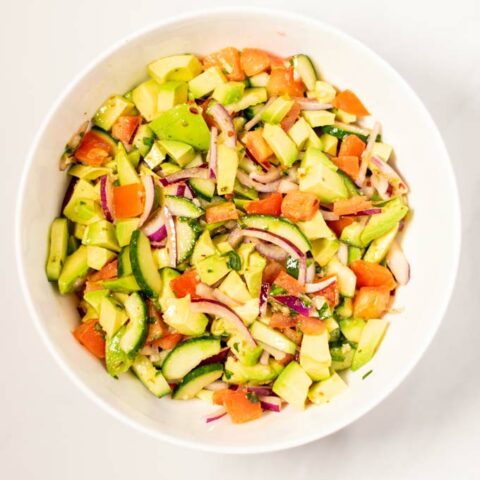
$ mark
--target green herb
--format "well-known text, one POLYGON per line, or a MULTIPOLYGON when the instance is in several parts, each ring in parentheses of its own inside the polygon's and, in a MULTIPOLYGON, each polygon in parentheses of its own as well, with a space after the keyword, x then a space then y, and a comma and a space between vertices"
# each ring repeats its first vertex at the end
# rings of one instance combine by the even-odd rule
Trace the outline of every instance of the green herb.
POLYGON ((279 295, 284 295, 288 293, 287 290, 283 289, 283 288, 276 285, 277 284, 272 284, 270 292, 270 295, 274 296, 279 295))
POLYGON ((228 257, 228 259, 227 264, 229 268, 236 271, 240 271, 241 267, 241 260, 239 256, 235 251, 232 250, 227 252, 224 255, 228 257))
POLYGON ((317 310, 319 317, 322 320, 324 320, 330 317, 331 315, 331 313, 327 302, 325 302, 321 308, 317 310))
POLYGON ((362 377, 362 379, 366 379, 373 371, 374 370, 369 370, 369 371, 365 373, 362 377))
POLYGON ((143 140, 142 139, 144 145, 147 146, 151 147, 152 146, 154 142, 153 138, 144 137, 143 140))
POLYGON ((258 396, 253 392, 250 392, 246 393, 246 396, 249 401, 254 404, 259 402, 258 396))
POLYGON ((226 370, 224 371, 225 377, 228 381, 233 375, 233 372, 229 371, 230 370, 226 370))
POLYGON ((237 350, 235 351, 239 352, 239 346, 238 342, 235 342, 233 345, 234 350, 237 350))
POLYGON ((299 260, 290 256, 287 258, 286 265, 286 269, 288 274, 297 279, 298 279, 299 273, 299 260))

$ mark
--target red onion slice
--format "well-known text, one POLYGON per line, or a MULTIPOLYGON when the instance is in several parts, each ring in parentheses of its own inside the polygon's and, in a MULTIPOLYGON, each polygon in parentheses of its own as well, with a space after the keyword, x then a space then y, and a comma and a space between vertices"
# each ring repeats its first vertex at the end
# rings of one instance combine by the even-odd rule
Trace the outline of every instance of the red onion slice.
POLYGON ((261 116, 263 113, 277 98, 278 97, 274 96, 269 99, 262 108, 258 111, 254 117, 247 122, 244 126, 244 131, 248 131, 254 127, 261 120, 261 116))
POLYGON ((227 240, 230 245, 234 248, 239 244, 242 238, 242 235, 241 230, 237 225, 229 234, 227 240))
POLYGON ((207 299, 192 299, 191 307, 193 311, 212 315, 229 320, 230 320, 242 337, 244 337, 250 347, 255 347, 256 343, 249 330, 238 315, 230 308, 226 305, 218 301, 207 299))
POLYGON ((364 186, 367 170, 373 148, 377 137, 380 131, 380 123, 376 121, 372 130, 369 135, 367 144, 365 149, 361 156, 361 162, 360 166, 359 173, 355 181, 356 185, 360 187, 364 186))
POLYGON ((217 380, 206 386, 205 387, 206 390, 212 391, 216 391, 223 390, 228 388, 228 384, 227 383, 220 380, 217 380))
POLYGON ((158 209, 143 226, 142 230, 149 239, 150 241, 159 242, 163 241, 166 238, 167 234, 164 215, 162 210, 158 209))
POLYGON ((167 233, 170 264, 171 268, 175 268, 177 264, 177 249, 176 230, 174 220, 168 208, 164 206, 163 211, 167 233))
POLYGON ((214 363, 224 363, 230 351, 230 347, 224 347, 224 348, 220 350, 220 352, 205 359, 197 366, 201 366, 214 363))
POLYGON ((255 239, 255 247, 258 252, 262 255, 268 258, 278 261, 282 261, 286 259, 288 255, 283 248, 272 244, 268 244, 261 241, 255 239))
POLYGON ((403 194, 408 193, 408 188, 404 182, 398 174, 390 165, 376 157, 371 157, 369 161, 370 161, 373 169, 377 168, 381 173, 385 175, 387 179, 392 185, 398 193, 403 194))
POLYGON ((308 293, 315 293, 324 289, 333 284, 337 282, 337 278, 334 274, 325 279, 318 282, 312 283, 307 283, 305 286, 305 292, 308 293))
POLYGON ((332 105, 328 103, 322 103, 314 99, 307 98, 301 97, 296 97, 295 100, 299 105, 302 111, 303 110, 324 110, 331 109, 332 105))
POLYGON ((231 148, 235 148, 237 139, 236 132, 232 119, 226 109, 220 103, 216 103, 212 108, 210 108, 208 113, 212 115, 215 121, 221 130, 224 134, 224 141, 225 145, 231 148))
POLYGON ((155 198, 155 184, 154 177, 149 175, 144 175, 146 176, 142 176, 142 183, 144 188, 145 194, 144 210, 139 220, 138 227, 141 227, 145 222, 149 216, 152 210, 155 198))
POLYGON ((212 292, 215 299, 223 303, 229 307, 232 308, 240 306, 241 304, 227 295, 217 288, 214 288, 212 292))
POLYGON ((107 175, 103 175, 100 180, 100 196, 102 208, 105 216, 106 220, 110 222, 114 222, 113 194, 113 186, 110 177, 107 175))
POLYGON ((211 180, 216 178, 217 160, 217 147, 218 129, 214 126, 211 128, 210 145, 208 156, 208 160, 210 176, 211 180))
POLYGON ((196 287, 195 292, 199 297, 215 300, 215 298, 213 294, 213 289, 204 283, 200 282, 201 283, 198 283, 196 287))
POLYGON ((300 314, 304 316, 312 316, 312 309, 304 304, 299 297, 291 295, 276 295, 278 296, 273 296, 274 300, 284 305, 300 314))
POLYGON ((392 272, 397 282, 401 285, 406 285, 410 278, 410 267, 405 255, 403 251, 399 245, 397 241, 394 241, 391 246, 386 258, 387 265, 392 272))
POLYGON ((264 365, 268 365, 269 361, 270 355, 266 350, 264 350, 261 355, 259 361, 260 364, 264 365))
POLYGON ((261 285, 259 303, 259 315, 262 317, 266 316, 268 303, 267 301, 270 289, 270 284, 264 282, 261 285))
POLYGON ((389 185, 388 181, 386 177, 382 175, 373 174, 370 178, 371 180, 372 186, 376 189, 378 194, 382 200, 386 200, 390 198, 390 196, 388 193, 388 189, 389 185))
POLYGON ((280 398, 275 396, 260 396, 259 399, 261 403, 262 409, 267 410, 275 412, 280 412, 282 407, 282 402, 280 398))
POLYGON ((249 175, 252 180, 263 183, 269 183, 274 181, 280 179, 282 174, 281 173, 280 169, 273 167, 272 167, 266 172, 268 173, 260 173, 256 171, 250 173, 249 175))
POLYGON ((295 191, 299 189, 299 185, 290 180, 282 179, 279 183, 278 188, 278 192, 281 193, 287 193, 291 191, 295 191))
POLYGON ((335 221, 339 220, 340 217, 336 214, 330 211, 320 210, 321 213, 325 221, 335 221))
POLYGON ((348 262, 348 247, 345 243, 341 242, 340 243, 337 253, 337 256, 340 262, 345 266, 348 262))
POLYGON ((306 277, 305 282, 312 283, 315 277, 315 262, 313 261, 311 261, 310 265, 307 266, 306 273, 306 277))
POLYGON ((184 169, 167 176, 168 177, 160 178, 159 180, 162 186, 166 186, 170 184, 175 183, 191 178, 208 179, 209 175, 209 172, 206 164, 202 165, 202 166, 184 169))
POLYGON ((273 396, 272 388, 267 386, 262 385, 258 386, 254 385, 246 385, 245 389, 249 392, 254 393, 259 396, 273 396))
POLYGON ((261 183, 254 180, 248 175, 244 172, 238 169, 237 174, 238 180, 244 185, 251 188, 255 188, 259 192, 272 192, 277 191, 279 185, 279 181, 276 181, 266 184, 261 183))
POLYGON ((218 420, 228 414, 224 407, 221 407, 221 408, 210 414, 206 416, 206 423, 210 423, 214 421, 218 420))

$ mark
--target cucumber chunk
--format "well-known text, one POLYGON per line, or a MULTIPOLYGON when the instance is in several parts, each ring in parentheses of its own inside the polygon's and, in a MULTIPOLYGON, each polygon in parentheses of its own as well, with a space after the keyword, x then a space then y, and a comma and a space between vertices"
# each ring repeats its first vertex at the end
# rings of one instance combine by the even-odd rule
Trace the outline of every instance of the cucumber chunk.
POLYGON ((137 376, 149 391, 159 398, 164 396, 171 392, 171 388, 160 371, 156 369, 150 360, 143 355, 137 355, 132 365, 132 369, 137 376))
POLYGON ((209 201, 213 198, 215 191, 215 182, 211 180, 205 179, 190 179, 189 182, 190 187, 192 188, 196 195, 205 200, 209 201))
POLYGON ((46 267, 46 273, 49 281, 56 281, 60 276, 67 255, 68 241, 68 221, 64 218, 56 218, 52 223, 50 228, 49 249, 46 267))
POLYGON ((167 195, 165 198, 165 204, 168 208, 173 216, 177 216, 189 218, 197 218, 201 216, 204 212, 204 210, 196 205, 189 199, 182 197, 167 195))
POLYGON ((131 355, 135 353, 143 346, 148 330, 148 324, 147 309, 144 301, 138 293, 133 293, 127 299, 124 304, 129 320, 125 332, 120 341, 120 347, 126 354, 131 355))
POLYGON ((107 337, 105 361, 107 372, 112 376, 116 378, 119 375, 128 371, 133 361, 120 347, 120 342, 126 330, 126 326, 124 326, 112 337, 107 337))
POLYGON ((89 272, 87 253, 87 247, 81 245, 76 251, 66 258, 65 262, 58 280, 58 284, 60 293, 63 294, 71 293, 75 288, 77 281, 83 278, 89 272))
POLYGON ((196 397, 194 396, 206 386, 218 379, 223 375, 223 365, 219 363, 214 363, 199 367, 189 373, 178 386, 173 393, 172 398, 178 400, 186 400, 196 397))
POLYGON ((315 88, 315 84, 317 80, 317 76, 315 70, 311 61, 309 57, 303 54, 298 54, 300 55, 295 55, 292 59, 292 64, 295 71, 300 77, 303 82, 309 91, 313 91, 315 88))
POLYGON ((187 259, 192 253, 197 239, 201 231, 199 224, 195 219, 184 217, 176 217, 175 220, 176 240, 177 246, 177 262, 181 263, 187 259))

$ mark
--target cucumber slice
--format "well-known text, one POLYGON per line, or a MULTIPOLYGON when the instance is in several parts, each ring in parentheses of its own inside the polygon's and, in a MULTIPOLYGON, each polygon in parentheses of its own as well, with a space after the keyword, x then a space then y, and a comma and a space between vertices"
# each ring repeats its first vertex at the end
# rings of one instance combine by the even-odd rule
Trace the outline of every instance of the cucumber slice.
POLYGON ((141 289, 150 297, 158 297, 161 287, 161 279, 154 260, 148 238, 139 230, 135 230, 132 234, 130 246, 130 258, 132 270, 136 280, 141 289))
POLYGON ((215 182, 211 180, 205 179, 190 179, 189 184, 197 196, 206 200, 209 201, 213 198, 215 191, 215 182))
POLYGON ((194 219, 183 217, 176 217, 175 220, 176 237, 177 249, 177 262, 181 263, 187 259, 192 253, 197 239, 201 232, 198 222, 194 219))
POLYGON ((340 294, 346 297, 353 297, 355 293, 356 281, 356 277, 352 270, 340 262, 337 257, 333 257, 325 267, 325 274, 328 275, 336 274, 337 275, 339 290, 340 294))
POLYGON ((203 209, 195 205, 190 199, 182 197, 177 196, 167 195, 165 198, 165 204, 168 208, 173 216, 177 216, 189 218, 198 218, 204 213, 203 209))
POLYGON ((76 251, 66 258, 60 275, 58 279, 58 286, 61 294, 66 294, 74 291, 78 280, 82 279, 89 272, 87 253, 87 246, 81 245, 76 251))
POLYGON ((64 218, 56 218, 52 223, 50 228, 49 247, 48 257, 46 265, 46 273, 49 281, 56 281, 60 276, 67 254, 69 236, 68 233, 68 220, 64 218))
POLYGON ((116 378, 119 375, 128 371, 132 364, 132 360, 120 347, 120 342, 126 330, 126 326, 123 326, 113 337, 107 338, 105 360, 107 372, 112 376, 116 378))
POLYGON ((130 248, 131 247, 127 246, 123 248, 118 256, 118 277, 124 277, 132 274, 132 270, 130 258, 130 248))
POLYGON ((186 400, 196 397, 194 396, 206 386, 218 379, 223 375, 223 366, 219 363, 213 363, 215 364, 210 364, 199 367, 189 373, 178 386, 173 393, 172 398, 178 400, 186 400))
POLYGON ((317 76, 315 70, 311 61, 309 57, 303 54, 298 54, 300 55, 295 55, 292 59, 292 64, 295 71, 296 71, 307 88, 307 90, 312 91, 315 89, 315 83, 317 80, 317 76))
POLYGON ((254 339, 265 344, 275 348, 286 353, 290 354, 294 354, 296 351, 296 344, 287 337, 281 333, 269 327, 263 323, 259 321, 255 321, 250 328, 250 331, 254 339))
POLYGON ((241 221, 245 227, 261 229, 278 235, 290 241, 305 254, 312 247, 310 242, 307 238, 295 224, 289 220, 268 215, 246 215, 241 218, 241 221))
POLYGON ((120 278, 115 278, 108 280, 104 280, 102 283, 103 287, 113 292, 128 293, 136 292, 140 290, 140 288, 134 276, 130 274, 120 278))
POLYGON ((213 337, 206 336, 202 337, 192 338, 181 343, 168 355, 163 364, 162 368, 163 374, 167 380, 176 380, 184 377, 189 372, 207 358, 219 353, 221 348, 220 339, 213 337))
POLYGON ((148 330, 148 323, 147 308, 143 299, 138 293, 132 293, 124 303, 127 314, 130 320, 126 326, 125 332, 120 341, 120 347, 126 354, 131 355, 135 353, 143 346, 148 330))
POLYGON ((160 371, 156 369, 150 360, 143 355, 137 355, 132 365, 133 371, 149 391, 159 398, 164 396, 171 392, 171 388, 160 371))

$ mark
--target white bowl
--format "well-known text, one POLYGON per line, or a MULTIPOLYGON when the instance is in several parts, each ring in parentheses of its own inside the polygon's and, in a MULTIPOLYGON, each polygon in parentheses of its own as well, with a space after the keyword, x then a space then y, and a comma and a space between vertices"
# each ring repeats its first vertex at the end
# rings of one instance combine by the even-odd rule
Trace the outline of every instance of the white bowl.
POLYGON ((273 451, 300 445, 325 436, 349 424, 373 408, 401 382, 423 354, 440 324, 453 288, 459 256, 460 236, 459 202, 453 173, 445 147, 434 123, 420 100, 400 76, 384 61, 356 40, 318 21, 293 14, 247 8, 233 8, 191 14, 164 21, 123 40, 91 64, 66 90, 47 117, 35 141, 25 168, 19 196, 17 216, 17 258, 25 297, 38 330, 61 367, 82 391, 106 410, 126 423, 159 439, 185 446, 217 452, 242 453, 273 451), (145 64, 158 57, 183 52, 207 53, 229 45, 240 47, 259 47, 283 56, 301 52, 310 55, 322 76, 339 87, 355 91, 383 126, 384 140, 394 146, 398 167, 411 188, 409 200, 414 213, 406 232, 403 245, 411 264, 412 278, 408 286, 400 289, 396 302, 402 313, 390 314, 391 326, 375 358, 363 370, 349 377, 350 390, 328 405, 309 408, 303 413, 290 407, 280 414, 271 413, 256 422, 235 426, 226 420, 207 425, 203 416, 213 409, 200 401, 181 402, 154 398, 139 382, 126 374, 116 381, 107 375, 102 365, 84 350, 72 337, 71 331, 79 319, 72 299, 61 297, 45 278, 44 269, 47 234, 50 222, 58 214, 67 182, 66 175, 57 170, 58 158, 67 140, 85 118, 90 118, 100 103, 109 95, 126 91, 145 77, 145 64), (362 375, 371 368, 374 372, 362 382, 362 375))

